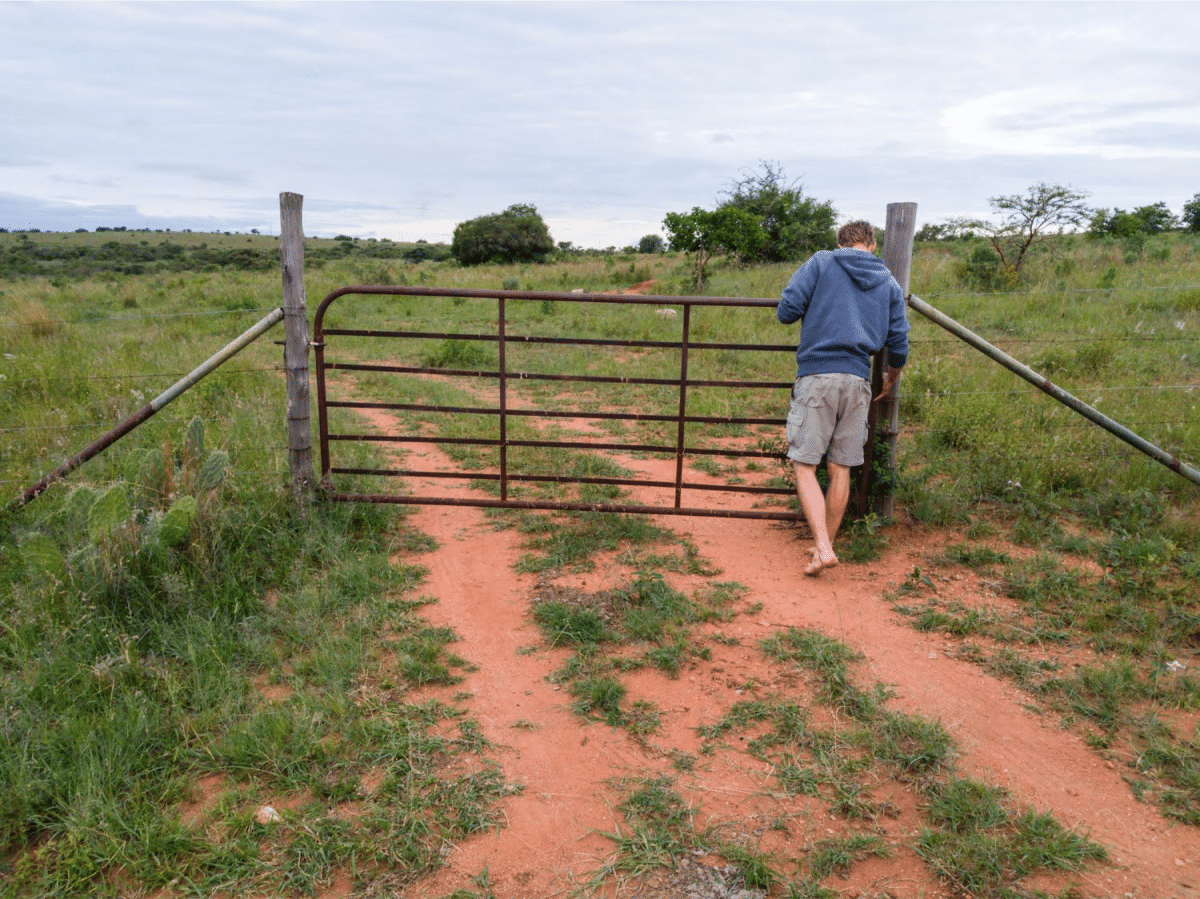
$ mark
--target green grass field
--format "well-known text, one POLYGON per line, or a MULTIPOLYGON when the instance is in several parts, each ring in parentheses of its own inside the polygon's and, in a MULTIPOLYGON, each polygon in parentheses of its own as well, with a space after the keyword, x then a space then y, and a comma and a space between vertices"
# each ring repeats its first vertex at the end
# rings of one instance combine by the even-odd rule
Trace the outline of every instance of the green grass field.
MULTIPOLYGON (((311 894, 335 871, 419 873, 438 866, 442 845, 495 825, 497 803, 512 790, 471 718, 455 705, 394 701, 414 685, 456 682, 463 672, 450 633, 427 627, 420 617, 427 541, 396 508, 295 503, 289 486, 280 328, 28 506, 4 511, 0 531, 0 683, 5 701, 0 761, 0 896, 311 894), (226 789, 208 833, 188 829, 178 816, 200 778, 216 778, 226 789), (269 832, 250 814, 267 796, 301 790, 313 800, 269 832), (384 778, 353 824, 327 813, 371 770, 384 778), (406 663, 379 676, 383 637, 406 663), (282 691, 284 702, 263 702, 264 685, 282 691)), ((907 517, 947 533, 945 553, 930 559, 891 598, 916 628, 955 635, 962 656, 1019 685, 1034 703, 1126 768, 1131 788, 1173 820, 1200 827, 1200 730, 1186 724, 1200 705, 1200 489, 1087 422, 912 312, 912 356, 902 382, 896 505, 907 517), (1005 614, 944 600, 935 584, 954 575, 983 579, 1013 603, 1005 614), (1045 661, 1044 646, 1086 649, 1097 661, 1065 672, 1045 661)), ((0 235, 0 488, 8 500, 175 382, 281 302, 276 238, 254 235, 106 232, 0 235), (126 252, 167 242, 184 248, 168 258, 126 252)), ((1165 234, 1137 247, 1069 235, 1031 261, 1020 289, 998 294, 973 288, 963 242, 921 244, 914 257, 911 291, 1189 465, 1200 465, 1200 235, 1165 234)), ((594 254, 543 265, 459 267, 449 260, 405 260, 409 246, 310 240, 307 291, 310 313, 331 289, 357 283, 602 293, 655 279, 654 294, 685 294, 692 270, 680 255, 594 254)), ((893 717, 845 677, 845 659, 810 634, 763 650, 822 671, 827 703, 850 713, 878 765, 908 765, 894 747, 897 727, 940 759, 948 750, 924 722, 893 717)), ((702 651, 691 639, 692 622, 725 614, 724 599, 695 607, 650 576, 629 586, 624 617, 603 639, 639 642, 642 662, 668 670, 702 651), (669 617, 631 613, 641 606, 672 610, 669 617)), ((950 821, 963 803, 990 810, 1007 848, 1059 833, 1052 822, 999 809, 990 788, 943 774, 920 786, 933 811, 918 850, 937 871, 972 851, 950 821)), ((495 303, 376 298, 345 309, 346 324, 460 332, 493 323, 495 303)), ((648 336, 669 324, 619 307, 579 307, 514 302, 512 326, 528 333, 648 336)), ((571 637, 578 659, 562 675, 581 715, 633 730, 654 727, 653 714, 621 706, 619 672, 585 651, 587 639, 571 637)), ((594 521, 535 517, 506 522, 531 535, 525 570, 552 571, 602 541, 594 521)), ((669 847, 695 848, 697 835, 680 824, 669 783, 631 788, 627 817, 669 847)), ((766 310, 705 310, 694 324, 702 338, 786 343, 796 337, 766 310)), ((705 292, 714 296, 776 297, 793 268, 716 266, 705 292)), ((818 878, 882 849, 869 841, 823 846, 792 895, 819 895, 818 878)), ((696 365, 749 378, 790 379, 787 357, 716 355, 696 365)), ((704 572, 703 560, 656 534, 638 535, 648 570, 704 572)), ((852 802, 857 774, 831 756, 794 782, 852 802)), ((778 397, 718 395, 710 408, 783 417, 778 397)), ((576 610, 542 607, 548 643, 587 625, 576 610)), ((647 389, 580 398, 635 410, 663 400, 647 389)), ((960 869, 944 878, 979 895, 1023 895, 960 869)), ((652 374, 663 360, 649 352, 594 363, 652 374)), ((868 555, 886 545, 886 523, 865 521, 854 531, 868 555)), ((420 361, 463 349, 411 345, 387 352, 420 361)), ((529 357, 529 365, 570 368, 582 360, 566 351, 529 357)), ((764 886, 781 883, 760 858, 739 860, 764 886)), ((1063 843, 1062 866, 1095 855, 1090 846, 1063 843)), ((560 392, 527 386, 529 402, 566 403, 560 392)), ((783 729, 789 709, 750 710, 783 729)), ((391 381, 359 383, 399 397, 391 381)), ((365 360, 378 350, 365 341, 351 350, 365 360)), ((439 401, 467 395, 441 385, 439 401)), ((814 731, 805 751, 824 751, 814 731)))

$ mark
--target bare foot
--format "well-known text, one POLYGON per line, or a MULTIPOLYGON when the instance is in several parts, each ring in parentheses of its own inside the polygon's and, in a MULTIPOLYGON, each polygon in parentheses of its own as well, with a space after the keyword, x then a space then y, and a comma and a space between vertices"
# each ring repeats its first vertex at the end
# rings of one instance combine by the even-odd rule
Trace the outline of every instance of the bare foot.
POLYGON ((822 569, 836 567, 839 563, 838 559, 831 549, 827 554, 822 554, 818 548, 814 546, 811 550, 812 560, 809 565, 805 567, 805 574, 811 576, 816 576, 822 569))

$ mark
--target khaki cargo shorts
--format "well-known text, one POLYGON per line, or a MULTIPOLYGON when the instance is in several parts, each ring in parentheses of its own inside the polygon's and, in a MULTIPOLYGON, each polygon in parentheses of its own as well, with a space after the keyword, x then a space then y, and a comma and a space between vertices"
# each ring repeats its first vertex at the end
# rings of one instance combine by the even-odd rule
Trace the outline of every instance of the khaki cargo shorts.
POLYGON ((792 390, 792 399, 786 423, 788 458, 806 465, 817 465, 828 452, 827 462, 849 467, 863 464, 871 394, 869 382, 852 374, 835 373, 804 376, 796 380, 792 390))

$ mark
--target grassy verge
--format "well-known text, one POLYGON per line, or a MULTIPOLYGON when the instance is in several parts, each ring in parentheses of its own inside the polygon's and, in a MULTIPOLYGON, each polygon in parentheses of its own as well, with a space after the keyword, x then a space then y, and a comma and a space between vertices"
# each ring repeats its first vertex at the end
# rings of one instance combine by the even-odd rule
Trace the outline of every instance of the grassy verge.
POLYGON ((1196 773, 1200 768, 1200 733, 1194 712, 1200 708, 1200 683, 1194 674, 1200 622, 1200 600, 1195 589, 1200 560, 1194 551, 1170 539, 1171 525, 1163 508, 1144 495, 1117 503, 1112 496, 1084 505, 1046 498, 1014 515, 1004 507, 976 509, 974 527, 989 522, 987 545, 965 538, 927 559, 894 594, 895 605, 918 629, 946 634, 960 655, 1023 687, 1032 704, 1079 732, 1099 753, 1126 766, 1130 786, 1145 800, 1156 802, 1167 816, 1193 825, 1200 824, 1196 773))
POLYGON ((372 507, 298 508, 286 492, 240 491, 227 475, 228 454, 203 449, 202 429, 194 424, 180 442, 181 450, 144 458, 134 477, 99 490, 85 485, 48 495, 10 524, 4 554, 5 626, 0 631, 0 677, 5 703, 0 769, 4 896, 259 893, 311 894, 348 873, 358 890, 404 883, 440 865, 443 843, 494 826, 497 801, 510 791, 473 722, 454 706, 409 697, 417 686, 455 682, 464 663, 451 652, 455 634, 423 625, 419 553, 430 546, 394 512, 372 507))

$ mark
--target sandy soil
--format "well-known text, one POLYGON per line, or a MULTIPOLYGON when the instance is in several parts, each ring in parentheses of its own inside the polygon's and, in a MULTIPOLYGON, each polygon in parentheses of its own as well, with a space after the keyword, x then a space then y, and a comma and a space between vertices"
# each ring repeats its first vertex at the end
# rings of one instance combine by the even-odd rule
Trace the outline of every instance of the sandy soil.
MULTIPOLYGON (((800 529, 768 522, 656 516, 656 523, 688 537, 725 580, 744 584, 761 610, 720 627, 739 644, 714 643, 711 660, 696 663, 676 680, 648 671, 626 677, 630 699, 647 698, 663 712, 663 727, 647 741, 581 718, 570 710, 570 696, 547 678, 567 656, 546 648, 529 614, 537 578, 513 573, 521 538, 513 531, 496 530, 480 509, 426 506, 407 521, 438 540, 441 548, 419 559, 432 571, 423 589, 439 600, 423 610, 431 623, 453 627, 461 639, 452 649, 476 667, 446 697, 468 690, 467 710, 480 724, 508 778, 524 790, 504 802, 504 827, 452 847, 443 870, 403 891, 406 897, 444 897, 458 890, 480 890, 477 880, 484 872, 497 899, 561 896, 583 886, 615 848, 602 832, 621 829, 619 779, 670 773, 697 811, 696 822, 751 832, 781 858, 802 858, 807 845, 845 829, 844 824, 772 789, 768 771, 743 752, 716 752, 682 776, 671 764, 675 752, 698 753, 697 726, 715 722, 731 705, 759 689, 764 696, 800 688, 757 650, 758 640, 787 627, 815 628, 863 654, 855 675, 862 685, 881 682, 895 690, 890 707, 941 722, 957 743, 961 773, 1006 788, 1015 802, 1052 813, 1058 821, 1105 846, 1112 860, 1070 875, 1037 880, 1036 886, 1056 892, 1074 884, 1076 897, 1200 898, 1200 834, 1134 799, 1121 771, 1047 716, 1037 715, 1017 688, 953 657, 946 637, 913 631, 885 597, 951 535, 904 525, 891 527, 889 547, 877 562, 841 565, 812 579, 801 574, 809 556, 800 529), (782 817, 789 821, 784 832, 767 826, 782 817)), ((936 897, 955 895, 902 843, 921 826, 914 799, 898 786, 891 798, 898 817, 887 824, 888 837, 898 848, 891 858, 859 862, 846 879, 832 878, 824 884, 843 896, 936 897)), ((554 583, 590 592, 616 587, 630 578, 620 566, 600 563, 593 572, 561 576, 554 583)), ((670 896, 630 881, 609 890, 609 896, 670 896)), ((431 447, 413 467, 446 466, 431 447)), ((668 574, 672 585, 688 593, 699 581, 668 574)), ((436 489, 461 494, 468 489, 443 480, 436 489)), ((653 463, 621 460, 648 473, 653 463)))

